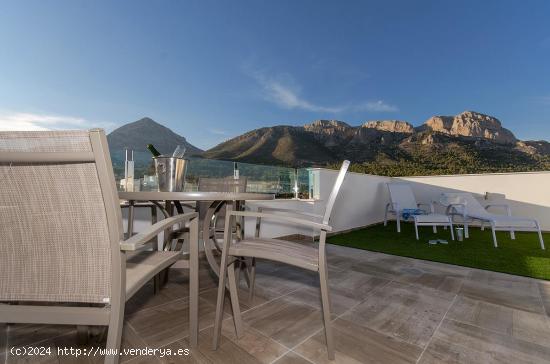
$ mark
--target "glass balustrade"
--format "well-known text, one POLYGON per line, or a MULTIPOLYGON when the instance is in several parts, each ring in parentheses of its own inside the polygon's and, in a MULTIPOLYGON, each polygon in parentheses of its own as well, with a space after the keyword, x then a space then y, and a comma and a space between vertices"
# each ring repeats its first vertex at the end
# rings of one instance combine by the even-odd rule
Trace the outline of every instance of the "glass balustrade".
MULTIPOLYGON (((238 177, 247 179, 247 192, 270 193, 276 194, 276 198, 288 199, 292 198, 309 199, 311 195, 312 187, 311 172, 305 168, 296 169, 285 167, 225 161, 190 157, 185 178, 185 191, 198 191, 199 178, 217 178, 238 177)), ((130 176, 126 178, 128 171, 125 155, 112 155, 114 172, 119 190, 127 190, 126 186, 134 191, 157 191, 158 185, 155 170, 150 153, 146 152, 134 151, 133 156, 133 180, 130 176)))

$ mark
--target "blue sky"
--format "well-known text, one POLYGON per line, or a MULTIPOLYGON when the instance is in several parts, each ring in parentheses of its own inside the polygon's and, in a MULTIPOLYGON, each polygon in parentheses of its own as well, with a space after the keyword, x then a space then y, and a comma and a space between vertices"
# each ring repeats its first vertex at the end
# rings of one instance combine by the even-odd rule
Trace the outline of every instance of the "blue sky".
POLYGON ((343 120, 353 125, 375 119, 401 119, 419 125, 432 115, 452 115, 468 109, 496 116, 521 139, 550 139, 550 1, 409 1, 152 1, 3 1, 0 5, 0 128, 81 128, 100 126, 109 130, 147 115, 185 136, 193 144, 205 148, 254 128, 279 124, 300 125, 319 118, 343 120))

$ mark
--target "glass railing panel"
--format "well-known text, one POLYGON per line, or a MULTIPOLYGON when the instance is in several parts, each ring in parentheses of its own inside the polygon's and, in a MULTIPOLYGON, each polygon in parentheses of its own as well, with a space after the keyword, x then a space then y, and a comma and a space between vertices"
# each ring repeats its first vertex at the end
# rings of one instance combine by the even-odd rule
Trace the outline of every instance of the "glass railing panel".
POLYGON ((252 192, 272 193, 276 194, 277 198, 294 198, 295 196, 294 190, 295 184, 295 173, 293 168, 243 163, 238 163, 239 175, 247 178, 247 191, 252 192))
MULTIPOLYGON (((244 163, 198 158, 190 158, 187 167, 184 191, 198 191, 199 178, 224 178, 238 176, 247 178, 247 192, 272 193, 278 198, 295 198, 308 199, 311 195, 311 185, 310 172, 306 169, 297 169, 285 167, 244 163)), ((127 184, 132 191, 157 191, 158 185, 153 161, 149 152, 134 152, 134 159, 133 163, 134 175, 133 184, 130 179, 127 184)), ((125 176, 125 156, 112 155, 113 167, 119 190, 127 190, 125 176)))

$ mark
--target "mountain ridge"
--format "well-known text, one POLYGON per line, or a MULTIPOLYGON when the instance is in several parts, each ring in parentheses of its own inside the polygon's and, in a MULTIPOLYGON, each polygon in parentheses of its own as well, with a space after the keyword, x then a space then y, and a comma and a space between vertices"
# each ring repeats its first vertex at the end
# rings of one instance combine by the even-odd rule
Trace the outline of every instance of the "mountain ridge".
MULTIPOLYGON (((456 158, 461 160, 458 172, 475 173, 477 168, 481 171, 497 171, 550 169, 550 143, 543 141, 521 141, 495 117, 473 111, 465 111, 453 116, 434 116, 418 127, 402 120, 381 120, 367 121, 358 126, 352 126, 341 120, 316 120, 303 126, 281 126, 265 127, 253 130, 226 141, 204 152, 202 157, 265 164, 283 165, 296 167, 329 165, 344 159, 349 159, 356 164, 367 165, 367 171, 378 170, 380 166, 399 167, 414 165, 424 173, 428 172, 422 166, 423 160, 434 169, 443 172, 456 170, 451 159, 456 158)), ((400 172, 393 170, 385 174, 395 174, 400 172)))

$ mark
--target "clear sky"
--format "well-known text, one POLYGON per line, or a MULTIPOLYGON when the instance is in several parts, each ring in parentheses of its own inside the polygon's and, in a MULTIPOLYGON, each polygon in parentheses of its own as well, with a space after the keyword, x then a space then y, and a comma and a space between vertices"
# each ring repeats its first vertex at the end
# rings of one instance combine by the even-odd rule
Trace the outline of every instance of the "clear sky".
POLYGON ((199 147, 208 148, 223 140, 255 128, 279 124, 300 125, 320 118, 342 120, 354 125, 373 119, 400 119, 419 125, 432 115, 452 115, 465 110, 473 110, 496 116, 521 139, 550 139, 550 0, 421 1, 308 1, 304 0, 250 1, 49 1, 5 1, 0 2, 0 128, 77 128, 99 126, 111 130, 117 126, 148 116, 178 132, 199 147))

